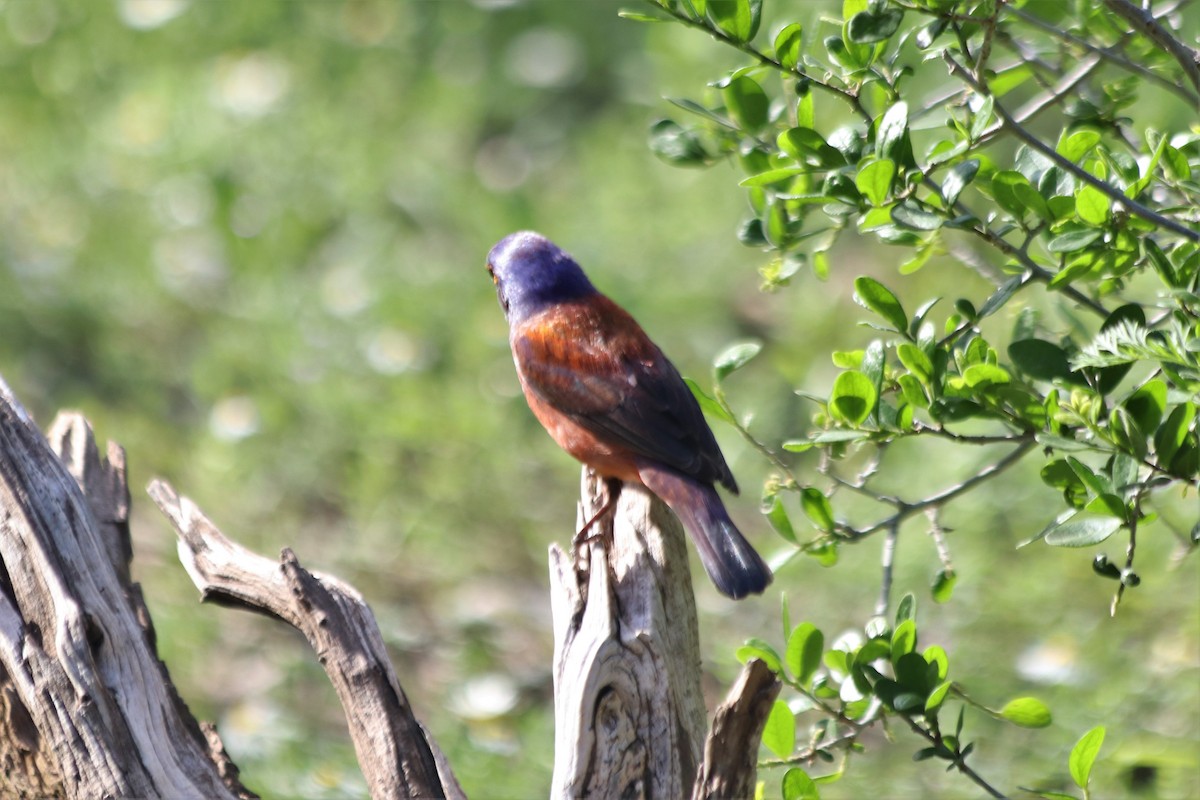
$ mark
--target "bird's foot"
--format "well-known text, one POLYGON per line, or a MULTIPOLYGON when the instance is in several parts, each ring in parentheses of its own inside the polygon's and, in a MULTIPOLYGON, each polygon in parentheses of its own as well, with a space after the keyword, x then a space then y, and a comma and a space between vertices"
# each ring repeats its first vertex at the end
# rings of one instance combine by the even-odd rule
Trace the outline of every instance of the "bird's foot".
POLYGON ((596 539, 612 536, 612 518, 615 511, 622 485, 620 479, 605 478, 603 482, 605 491, 605 499, 599 510, 593 515, 575 535, 573 539, 573 544, 576 549, 596 539))

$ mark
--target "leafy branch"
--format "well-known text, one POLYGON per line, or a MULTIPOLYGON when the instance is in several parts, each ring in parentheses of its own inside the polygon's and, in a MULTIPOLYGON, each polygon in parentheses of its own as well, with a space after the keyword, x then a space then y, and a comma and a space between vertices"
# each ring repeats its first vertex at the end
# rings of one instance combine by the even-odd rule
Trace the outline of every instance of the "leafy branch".
MULTIPOLYGON (((920 757, 941 759, 992 796, 1003 796, 967 765, 970 744, 938 728, 937 711, 948 696, 1007 720, 1043 706, 1030 702, 991 712, 945 680, 945 653, 912 650, 911 600, 901 599, 894 626, 888 623, 901 528, 923 513, 939 566, 931 591, 938 602, 950 598, 956 577, 941 515, 948 505, 1037 453, 1047 500, 1057 493, 1062 505, 1026 543, 1091 548, 1122 532, 1128 538, 1123 561, 1092 560, 1097 576, 1118 581, 1112 611, 1139 582, 1134 557, 1172 488, 1186 495, 1200 489, 1200 132, 1166 111, 1134 130, 1135 103, 1146 84, 1160 86, 1195 110, 1200 90, 1195 52, 1170 27, 1186 0, 1150 11, 1123 0, 1030 10, 1002 0, 841 0, 842 19, 783 20, 771 44, 757 44, 766 0, 658 0, 644 18, 681 24, 749 57, 752 62, 712 81, 706 97, 671 101, 692 119, 654 123, 650 147, 668 163, 699 167, 727 160, 740 170, 750 212, 737 233, 743 243, 764 253, 763 289, 777 292, 806 277, 829 279, 835 246, 852 236, 901 251, 900 274, 936 268, 949 297, 924 298, 913 313, 890 279, 858 276, 854 296, 871 331, 861 348, 835 351, 833 385, 797 394, 817 404, 808 427, 777 444, 757 436, 730 406, 724 383, 771 342, 734 344, 715 360, 712 396, 692 385, 705 411, 733 426, 774 472, 763 487, 762 513, 790 548, 830 566, 840 548, 882 533, 879 589, 864 640, 825 650, 822 673, 807 655, 815 626, 785 623, 786 653, 773 661, 806 706, 824 717, 807 746, 795 747, 793 714, 785 708, 764 738, 784 775, 784 797, 816 796, 805 782, 837 779, 866 728, 898 715, 927 743, 920 757), (896 473, 883 456, 900 439, 941 442, 950 448, 1001 446, 1005 452, 933 493, 878 490, 879 477, 896 473), (954 271, 965 265, 994 284, 983 297, 966 296, 954 271), (838 772, 812 780, 800 768, 834 760, 842 754, 838 772), (823 487, 804 480, 801 460, 812 451, 823 487), (848 523, 864 504, 875 512, 866 523, 848 523)), ((1181 553, 1197 550, 1200 524, 1186 538, 1181 553)), ((775 653, 756 638, 743 651, 775 653)))

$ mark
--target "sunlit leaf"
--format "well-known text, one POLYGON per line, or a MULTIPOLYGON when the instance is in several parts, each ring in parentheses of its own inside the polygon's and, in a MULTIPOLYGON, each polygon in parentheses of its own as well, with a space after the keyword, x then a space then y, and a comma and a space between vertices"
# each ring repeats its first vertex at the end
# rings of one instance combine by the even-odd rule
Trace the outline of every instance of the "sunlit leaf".
POLYGON ((731 345, 720 353, 714 360, 714 372, 718 383, 730 374, 744 366, 762 351, 762 343, 754 341, 748 341, 731 345))
POLYGON ((886 287, 876 280, 868 276, 861 276, 855 280, 855 296, 860 303, 880 316, 886 321, 897 331, 903 332, 907 330, 908 319, 897 297, 886 287))
POLYGON ((877 396, 875 387, 871 380, 861 372, 852 370, 841 373, 835 380, 830 397, 829 408, 832 415, 836 418, 853 426, 861 425, 867 418, 874 407, 877 396))
POLYGON ((783 800, 821 800, 817 784, 800 768, 794 767, 788 769, 782 780, 781 789, 783 800))
POLYGON ((1047 544, 1060 547, 1085 547, 1100 543, 1112 536, 1122 525, 1122 521, 1111 517, 1072 517, 1071 519, 1055 526, 1046 533, 1044 539, 1047 544))
POLYGON ((1009 721, 1019 726, 1029 728, 1039 728, 1046 727, 1052 724, 1052 715, 1050 709, 1041 701, 1033 697, 1020 697, 1009 701, 1000 711, 1000 716, 1009 721))
POLYGON ((861 169, 855 179, 855 184, 861 193, 875 206, 882 206, 889 194, 896 171, 895 163, 887 159, 883 159, 872 162, 861 169))
POLYGON ((1077 786, 1086 789, 1090 779, 1091 772, 1104 740, 1106 730, 1104 726, 1097 726, 1086 733, 1079 739, 1071 751, 1068 764, 1070 773, 1077 786))
POLYGON ((796 22, 788 25, 782 29, 776 37, 774 44, 776 59, 787 69, 794 69, 800 60, 803 36, 803 29, 801 23, 796 22))
POLYGON ((785 658, 788 670, 801 685, 807 685, 820 665, 824 648, 824 634, 811 623, 801 623, 791 633, 788 639, 785 658))
POLYGON ((784 700, 776 700, 767 719, 763 731, 762 742, 771 752, 779 758, 786 758, 791 754, 795 747, 796 724, 794 715, 784 700))

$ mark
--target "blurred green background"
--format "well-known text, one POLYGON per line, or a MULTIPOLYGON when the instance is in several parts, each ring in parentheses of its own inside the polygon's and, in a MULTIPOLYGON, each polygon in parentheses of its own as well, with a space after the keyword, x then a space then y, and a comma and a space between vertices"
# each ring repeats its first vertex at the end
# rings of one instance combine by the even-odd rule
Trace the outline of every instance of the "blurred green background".
MULTIPOLYGON (((357 797, 364 793, 336 700, 304 642, 281 626, 240 612, 204 607, 175 557, 173 533, 139 490, 153 475, 167 478, 235 539, 269 556, 290 545, 307 567, 335 573, 359 587, 376 611, 406 690, 473 798, 544 797, 553 761, 546 547, 573 534, 579 468, 544 435, 522 400, 483 256, 504 233, 534 227, 572 252, 600 287, 632 311, 684 373, 707 385, 710 358, 735 338, 764 339, 766 354, 730 382, 731 399, 765 442, 802 435, 812 409, 792 393, 797 386, 823 392, 835 370, 827 353, 869 342, 850 297, 853 277, 871 271, 919 302, 947 278, 931 269, 899 282, 890 253, 840 246, 827 284, 806 275, 778 295, 757 291, 763 257, 735 242, 745 203, 729 165, 691 172, 657 162, 645 145, 647 126, 670 110, 663 96, 693 96, 740 60, 700 34, 621 20, 608 0, 368 1, 8 0, 0 6, 0 372, 45 427, 59 407, 82 409, 99 433, 126 446, 135 498, 135 562, 171 673, 197 716, 216 720, 247 785, 269 798, 357 797)), ((1194 747, 1200 734, 1200 592, 1193 561, 1174 567, 1172 537, 1152 528, 1138 551, 1144 582, 1113 621, 1106 616, 1111 584, 1092 577, 1087 553, 1013 546, 1042 527, 1058 499, 1038 481, 1036 457, 946 514, 960 584, 952 603, 938 607, 926 598, 938 561, 918 522, 902 536, 896 590, 921 596, 922 643, 946 646, 954 674, 985 704, 1032 692, 1052 704, 1057 725, 1032 733, 968 713, 980 771, 1002 785, 1064 777, 1069 746, 1092 724, 1110 725, 1097 780, 1114 787, 1135 763, 1162 767, 1162 797, 1200 792, 1194 747)), ((779 593, 788 592, 794 616, 835 631, 863 624, 878 595, 878 542, 866 542, 829 570, 806 558, 789 562, 766 597, 732 604, 697 573, 707 686, 715 703, 738 669, 732 650, 749 634, 779 642, 779 593)), ((918 742, 878 745, 827 795, 970 796, 969 784, 908 759, 918 742)), ((760 518, 755 497, 769 467, 726 428, 716 431, 744 490, 730 510, 768 556, 787 550, 760 518)), ((943 486, 983 466, 995 453, 908 448, 889 454, 898 482, 943 486)), ((803 16, 816 30, 839 3, 794 3, 776 12, 803 16)), ((981 302, 989 284, 969 272, 953 273, 953 291, 981 302)), ((1199 512, 1193 496, 1164 510, 1180 523, 1199 512)))

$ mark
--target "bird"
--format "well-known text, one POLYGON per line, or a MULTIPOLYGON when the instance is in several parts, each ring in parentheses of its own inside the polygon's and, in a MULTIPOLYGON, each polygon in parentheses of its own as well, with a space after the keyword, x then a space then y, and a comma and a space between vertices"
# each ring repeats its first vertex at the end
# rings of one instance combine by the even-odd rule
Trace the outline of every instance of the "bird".
POLYGON ((487 266, 509 326, 511 349, 520 384, 531 411, 561 448, 605 479, 610 489, 606 506, 580 532, 579 537, 611 506, 624 483, 644 485, 675 513, 694 542, 704 568, 719 591, 734 600, 763 592, 773 578, 770 568, 733 523, 715 486, 719 484, 736 495, 738 486, 697 401, 674 366, 629 313, 596 289, 577 262, 549 239, 533 231, 520 231, 503 237, 488 253, 487 266))

